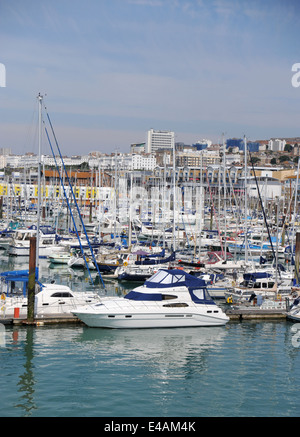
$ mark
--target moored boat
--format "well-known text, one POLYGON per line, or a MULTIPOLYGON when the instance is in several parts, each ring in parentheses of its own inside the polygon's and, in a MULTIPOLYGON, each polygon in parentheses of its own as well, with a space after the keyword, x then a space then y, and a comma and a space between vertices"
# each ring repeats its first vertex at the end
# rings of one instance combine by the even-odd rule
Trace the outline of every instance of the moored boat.
MULTIPOLYGON (((98 293, 92 292, 75 292, 67 286, 54 283, 41 283, 37 281, 37 269, 36 272, 36 289, 34 309, 34 313, 35 317, 52 314, 71 314, 71 311, 82 305, 89 303, 94 303, 99 301, 99 297, 98 293)), ((18 271, 8 271, 0 274, 1 297, 0 316, 5 318, 14 316, 15 310, 17 308, 20 317, 27 317, 27 309, 28 303, 27 294, 28 280, 29 274, 28 270, 20 270, 18 271)))
POLYGON ((54 253, 48 256, 49 262, 55 264, 67 264, 71 257, 71 254, 68 252, 56 252, 58 253, 54 253))
POLYGON ((253 300, 253 298, 259 295, 265 298, 272 298, 270 299, 285 297, 290 295, 292 286, 290 279, 283 279, 277 281, 271 273, 263 272, 255 272, 251 273, 243 273, 243 281, 235 286, 233 286, 233 290, 225 291, 225 298, 228 303, 238 303, 253 300))
POLYGON ((209 326, 217 326, 224 325, 228 322, 229 318, 216 304, 208 293, 205 282, 181 270, 176 269, 172 270, 161 269, 141 286, 135 288, 123 297, 107 297, 101 298, 100 302, 94 305, 88 305, 71 312, 87 325, 91 327, 114 328, 159 328, 209 326))

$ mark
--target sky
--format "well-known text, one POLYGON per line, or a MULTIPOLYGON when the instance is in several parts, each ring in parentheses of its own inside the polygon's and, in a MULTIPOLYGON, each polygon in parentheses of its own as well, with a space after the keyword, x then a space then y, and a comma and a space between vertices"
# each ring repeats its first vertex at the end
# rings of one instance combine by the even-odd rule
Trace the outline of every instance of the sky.
MULTIPOLYGON (((43 117, 46 121, 48 112, 62 155, 83 155, 96 150, 104 153, 129 152, 131 143, 145 142, 148 129, 175 131, 175 141, 191 144, 206 138, 219 143, 224 133, 225 138, 241 138, 245 135, 251 141, 280 137, 300 136, 300 88, 292 87, 292 66, 300 61, 300 36, 299 32, 300 2, 295 0, 52 0, 0 0, 0 63, 5 66, 6 86, 0 88, 0 147, 10 147, 13 154, 38 153, 38 93, 43 94, 43 117)), ((51 149, 43 133, 42 154, 51 154, 51 149)))

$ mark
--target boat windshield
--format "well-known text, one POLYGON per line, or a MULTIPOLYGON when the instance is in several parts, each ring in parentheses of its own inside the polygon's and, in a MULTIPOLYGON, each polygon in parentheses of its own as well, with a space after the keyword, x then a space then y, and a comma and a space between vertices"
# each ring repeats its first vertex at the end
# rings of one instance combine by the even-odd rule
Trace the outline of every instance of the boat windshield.
POLYGON ((189 288, 189 292, 193 302, 198 303, 206 304, 215 305, 215 303, 209 294, 206 288, 189 288))
POLYGON ((183 270, 179 269, 169 269, 171 270, 164 269, 160 269, 160 270, 147 280, 146 280, 144 285, 148 288, 168 288, 189 286, 198 287, 205 287, 206 285, 205 281, 187 273, 183 270))
POLYGON ((186 278, 184 274, 174 274, 164 270, 160 270, 152 276, 147 282, 157 283, 162 284, 172 284, 180 282, 185 282, 186 278))

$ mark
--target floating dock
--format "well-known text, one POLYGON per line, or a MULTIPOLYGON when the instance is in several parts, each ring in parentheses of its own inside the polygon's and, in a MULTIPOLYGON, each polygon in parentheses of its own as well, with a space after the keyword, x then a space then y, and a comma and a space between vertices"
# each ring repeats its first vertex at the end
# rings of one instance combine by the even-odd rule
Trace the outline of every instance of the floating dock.
MULTIPOLYGON (((75 316, 71 314, 49 314, 51 315, 42 316, 35 318, 33 322, 28 322, 26 317, 13 318, 15 317, 0 318, 0 324, 6 325, 27 326, 31 325, 36 326, 50 325, 61 324, 83 324, 83 322, 75 316)), ((264 309, 254 308, 248 307, 250 308, 236 309, 230 309, 226 310, 226 314, 230 319, 230 321, 236 321, 261 319, 266 321, 278 319, 285 320, 287 312, 283 309, 264 309)))
POLYGON ((269 319, 273 320, 276 319, 286 319, 287 310, 283 309, 264 309, 254 308, 248 307, 250 308, 244 308, 228 309, 225 314, 232 320, 238 320, 261 319, 266 320, 269 319))
POLYGON ((36 317, 33 322, 28 322, 26 317, 21 317, 21 316, 17 318, 13 317, 0 318, 0 324, 6 325, 29 326, 27 325, 39 326, 55 324, 82 324, 82 322, 75 316, 71 314, 51 314, 43 316, 36 317))

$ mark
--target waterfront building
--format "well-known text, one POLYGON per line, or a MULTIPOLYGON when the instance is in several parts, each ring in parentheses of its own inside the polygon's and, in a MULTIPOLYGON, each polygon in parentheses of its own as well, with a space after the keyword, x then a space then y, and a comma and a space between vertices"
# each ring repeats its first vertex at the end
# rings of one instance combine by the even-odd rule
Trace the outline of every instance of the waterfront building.
POLYGON ((176 152, 175 160, 177 166, 185 166, 192 167, 201 166, 205 167, 212 164, 217 164, 220 162, 220 158, 219 151, 210 151, 205 149, 197 151, 193 150, 185 150, 181 152, 176 152))
POLYGON ((3 156, 11 155, 12 153, 11 148, 0 148, 0 155, 5 155, 3 156))
POLYGON ((0 155, 0 168, 2 169, 6 167, 7 163, 6 156, 2 155, 0 155))
POLYGON ((284 151, 284 148, 286 144, 286 140, 285 139, 271 138, 269 141, 269 150, 270 150, 274 152, 279 152, 284 151))
POLYGON ((140 169, 141 170, 153 170, 156 166, 156 159, 154 155, 150 154, 143 155, 137 154, 133 154, 132 157, 132 169, 136 170, 140 169))
MULTIPOLYGON (((282 199, 282 186, 281 182, 277 179, 270 177, 256 177, 256 181, 254 177, 247 177, 247 183, 246 187, 247 189, 247 193, 250 198, 259 198, 269 200, 282 199)), ((241 177, 238 182, 238 186, 241 190, 245 188, 245 177, 241 177)))
POLYGON ((198 141, 194 144, 193 145, 197 150, 201 150, 206 149, 206 148, 211 146, 212 145, 212 141, 208 139, 203 139, 200 141, 198 141))
POLYGON ((133 153, 145 153, 146 151, 146 144, 145 142, 143 143, 137 143, 131 144, 130 148, 130 152, 133 153))
MULTIPOLYGON (((232 139, 227 139, 226 142, 226 149, 238 147, 240 151, 244 151, 244 139, 240 139, 234 138, 232 139)), ((250 152, 258 152, 259 150, 260 144, 258 141, 254 142, 247 141, 247 150, 250 152)))
POLYGON ((175 144, 175 136, 174 132, 169 131, 165 130, 164 131, 151 129, 148 131, 147 138, 147 147, 146 152, 149 153, 153 153, 159 149, 173 149, 175 144))

